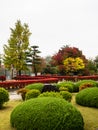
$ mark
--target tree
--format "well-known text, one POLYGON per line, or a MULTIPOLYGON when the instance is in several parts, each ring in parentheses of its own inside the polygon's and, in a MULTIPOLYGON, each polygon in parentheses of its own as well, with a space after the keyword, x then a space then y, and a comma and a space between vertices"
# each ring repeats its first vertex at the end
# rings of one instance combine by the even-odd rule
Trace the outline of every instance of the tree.
POLYGON ((41 63, 41 57, 37 54, 41 53, 38 49, 39 47, 35 45, 33 46, 31 46, 26 53, 26 58, 27 56, 26 60, 27 64, 33 67, 33 70, 36 77, 37 75, 37 73, 40 67, 41 63))
POLYGON ((57 53, 52 56, 52 60, 51 64, 54 66, 57 66, 59 69, 59 74, 64 75, 66 74, 65 69, 65 67, 63 63, 64 60, 70 57, 75 58, 79 57, 80 58, 84 61, 83 62, 85 65, 86 67, 87 61, 87 60, 83 54, 82 55, 82 50, 81 52, 78 48, 74 47, 70 47, 67 45, 65 46, 64 46, 60 49, 59 50, 57 53))
POLYGON ((88 62, 87 66, 89 73, 89 75, 92 75, 97 74, 97 66, 96 62, 92 59, 89 59, 88 62))
POLYGON ((66 58, 64 61, 64 65, 66 73, 70 75, 70 74, 74 74, 78 72, 79 74, 79 71, 84 69, 85 68, 85 64, 84 64, 82 59, 78 57, 76 58, 68 57, 70 58, 66 58))
MULTIPOLYGON (((17 71, 20 76, 21 74, 21 70, 25 70, 27 69, 26 62, 26 57, 25 52, 28 48, 29 44, 29 38, 31 34, 30 32, 27 24, 24 24, 22 25, 20 20, 18 20, 15 25, 15 28, 14 29, 10 28, 11 32, 11 33, 10 37, 8 41, 8 45, 5 44, 4 47, 4 59, 3 59, 5 67, 9 69, 12 69, 12 71, 14 67, 17 71)), ((12 76, 13 78, 13 74, 12 72, 12 76)))

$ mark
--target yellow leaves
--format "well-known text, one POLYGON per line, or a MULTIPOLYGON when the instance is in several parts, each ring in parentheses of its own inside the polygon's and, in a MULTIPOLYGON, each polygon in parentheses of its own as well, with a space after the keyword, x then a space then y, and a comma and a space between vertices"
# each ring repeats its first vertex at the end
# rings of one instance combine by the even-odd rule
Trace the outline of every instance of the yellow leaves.
POLYGON ((68 57, 70 58, 66 58, 63 63, 64 63, 65 68, 67 72, 72 72, 80 70, 85 68, 85 64, 84 64, 82 59, 78 57, 76 58, 68 57))

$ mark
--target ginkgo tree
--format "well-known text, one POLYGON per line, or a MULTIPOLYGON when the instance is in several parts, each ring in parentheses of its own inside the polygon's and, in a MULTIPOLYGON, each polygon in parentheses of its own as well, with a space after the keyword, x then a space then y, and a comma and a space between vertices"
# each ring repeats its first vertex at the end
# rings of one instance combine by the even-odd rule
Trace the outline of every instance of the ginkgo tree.
POLYGON ((80 57, 74 58, 70 57, 68 58, 67 58, 63 61, 65 70, 67 74, 73 74, 79 71, 84 69, 85 67, 85 65, 83 61, 80 57))
POLYGON ((14 28, 10 28, 11 32, 10 37, 8 40, 8 43, 4 45, 4 56, 3 60, 5 67, 9 69, 14 68, 16 69, 19 75, 21 75, 21 71, 24 70, 28 69, 27 68, 26 61, 26 55, 25 53, 28 48, 29 44, 29 38, 31 34, 31 31, 30 33, 28 25, 24 23, 23 26, 20 20, 17 20, 16 25, 15 23, 15 28, 13 29, 14 28))

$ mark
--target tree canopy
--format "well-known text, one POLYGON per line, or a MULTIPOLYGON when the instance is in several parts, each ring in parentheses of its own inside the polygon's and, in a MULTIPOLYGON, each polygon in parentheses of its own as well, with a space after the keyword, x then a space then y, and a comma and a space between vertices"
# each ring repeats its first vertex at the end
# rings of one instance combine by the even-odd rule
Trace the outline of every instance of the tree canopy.
MULTIPOLYGON (((72 59, 75 60, 73 59, 78 58, 82 60, 85 67, 87 62, 87 61, 86 57, 82 54, 82 51, 75 47, 71 47, 67 45, 65 46, 64 46, 60 49, 59 50, 57 53, 52 56, 52 60, 51 64, 54 66, 58 66, 59 73, 62 74, 67 74, 68 68, 68 66, 64 65, 66 63, 70 63, 66 61, 70 61, 68 60, 71 59, 71 63, 72 63, 72 59), (67 67, 67 71, 65 68, 67 67)), ((76 64, 72 64, 70 65, 74 66, 74 69, 76 66, 76 64)), ((69 66, 69 70, 71 69, 69 66)), ((81 60, 76 60, 79 61, 81 60)), ((76 71, 75 69, 73 70, 76 71)))
POLYGON ((8 43, 4 45, 4 57, 3 59, 5 67, 9 69, 14 68, 16 69, 19 75, 21 75, 21 70, 26 70, 26 57, 25 52, 28 48, 29 44, 29 38, 31 34, 31 31, 30 33, 28 25, 24 23, 23 26, 20 20, 17 20, 16 25, 15 23, 15 28, 13 29, 14 28, 10 28, 11 32, 9 40, 8 38, 8 43))

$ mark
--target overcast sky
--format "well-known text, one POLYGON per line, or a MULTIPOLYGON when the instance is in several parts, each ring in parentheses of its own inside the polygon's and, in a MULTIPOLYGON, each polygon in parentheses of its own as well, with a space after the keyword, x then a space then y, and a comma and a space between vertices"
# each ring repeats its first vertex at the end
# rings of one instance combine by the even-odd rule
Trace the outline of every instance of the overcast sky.
POLYGON ((14 28, 17 21, 18 20, 20 20, 22 24, 27 23, 32 34, 30 37, 30 45, 38 45, 41 52, 40 56, 44 57, 48 55, 52 55, 56 53, 59 49, 65 45, 69 45, 73 47, 78 47, 83 53, 87 58, 95 58, 98 54, 98 0, 0 0, 0 46, 1 54, 3 51, 3 46, 5 43, 6 45, 10 35, 10 28, 14 28))

